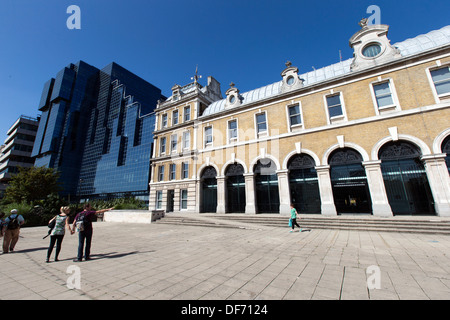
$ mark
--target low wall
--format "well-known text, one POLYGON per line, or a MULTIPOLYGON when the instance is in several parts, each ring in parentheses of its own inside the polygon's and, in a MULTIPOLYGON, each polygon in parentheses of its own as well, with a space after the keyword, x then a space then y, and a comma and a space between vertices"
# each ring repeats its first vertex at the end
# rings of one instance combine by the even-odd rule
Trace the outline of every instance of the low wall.
POLYGON ((144 210, 111 210, 113 211, 108 211, 104 213, 103 220, 105 222, 111 222, 134 223, 145 223, 149 224, 165 216, 163 212, 159 212, 144 210))

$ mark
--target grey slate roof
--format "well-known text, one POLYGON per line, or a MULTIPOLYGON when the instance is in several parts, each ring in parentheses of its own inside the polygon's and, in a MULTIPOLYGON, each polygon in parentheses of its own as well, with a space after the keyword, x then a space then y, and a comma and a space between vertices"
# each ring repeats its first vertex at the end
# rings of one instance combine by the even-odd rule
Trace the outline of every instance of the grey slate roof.
MULTIPOLYGON (((402 56, 405 57, 450 44, 450 25, 437 30, 394 44, 393 46, 399 49, 402 56)), ((353 58, 325 67, 299 75, 301 79, 304 79, 304 87, 314 84, 343 75, 347 74, 351 72, 350 68, 353 58)), ((277 95, 281 93, 282 80, 272 84, 240 94, 242 96, 241 105, 247 104, 277 95)), ((226 98, 213 103, 203 112, 202 116, 208 116, 223 111, 225 108, 226 98)))

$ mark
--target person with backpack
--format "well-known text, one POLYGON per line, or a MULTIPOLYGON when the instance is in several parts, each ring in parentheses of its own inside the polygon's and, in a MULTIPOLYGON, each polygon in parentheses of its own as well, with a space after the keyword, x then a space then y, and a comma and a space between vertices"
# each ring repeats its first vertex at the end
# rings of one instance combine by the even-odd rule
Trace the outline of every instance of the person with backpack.
POLYGON ((68 216, 70 212, 70 207, 61 207, 60 214, 55 217, 49 221, 49 226, 55 220, 54 226, 50 233, 50 244, 47 253, 47 257, 46 262, 48 263, 50 259, 51 254, 56 243, 55 262, 58 261, 58 257, 60 252, 62 243, 65 234, 65 230, 67 227, 71 233, 72 231, 69 222, 68 216))
POLYGON ((90 251, 93 231, 92 224, 92 219, 97 215, 111 210, 115 208, 112 208, 94 211, 89 203, 84 204, 84 211, 77 214, 74 220, 72 228, 72 235, 76 229, 79 234, 79 241, 77 258, 72 261, 77 262, 81 262, 83 257, 83 251, 85 243, 86 243, 84 252, 85 260, 90 260, 90 251))
POLYGON ((20 232, 20 228, 24 223, 24 219, 22 215, 19 215, 17 209, 12 209, 10 216, 6 218, 4 223, 3 230, 4 237, 3 242, 3 254, 13 252, 16 245, 18 241, 20 232))

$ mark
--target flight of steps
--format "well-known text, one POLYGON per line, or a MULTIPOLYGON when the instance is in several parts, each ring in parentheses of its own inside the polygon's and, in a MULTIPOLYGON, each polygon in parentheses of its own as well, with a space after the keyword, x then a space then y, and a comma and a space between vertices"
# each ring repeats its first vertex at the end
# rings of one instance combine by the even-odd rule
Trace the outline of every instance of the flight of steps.
MULTIPOLYGON (((418 218, 410 217, 406 217, 380 218, 369 216, 360 217, 356 216, 347 216, 325 217, 318 215, 311 216, 305 215, 301 215, 301 219, 298 221, 303 229, 332 229, 387 232, 401 232, 431 234, 443 234, 450 235, 450 219, 442 219, 438 217, 422 217, 418 218)), ((169 224, 210 227, 252 229, 257 229, 260 227, 271 227, 288 228, 289 217, 277 215, 257 215, 229 214, 170 214, 170 213, 156 223, 169 224)))

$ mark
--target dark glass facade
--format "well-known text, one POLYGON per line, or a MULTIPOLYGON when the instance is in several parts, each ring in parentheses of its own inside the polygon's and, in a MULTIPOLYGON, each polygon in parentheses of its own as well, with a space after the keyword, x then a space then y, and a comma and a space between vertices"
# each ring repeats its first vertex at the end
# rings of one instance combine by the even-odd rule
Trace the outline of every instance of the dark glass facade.
POLYGON ((101 197, 110 198, 128 195, 148 197, 149 172, 155 119, 153 111, 161 95, 162 91, 114 62, 100 70, 81 61, 62 69, 55 78, 45 83, 39 107, 42 112, 41 120, 32 154, 36 159, 35 166, 53 167, 61 172, 62 195, 78 198, 91 199, 101 197))

